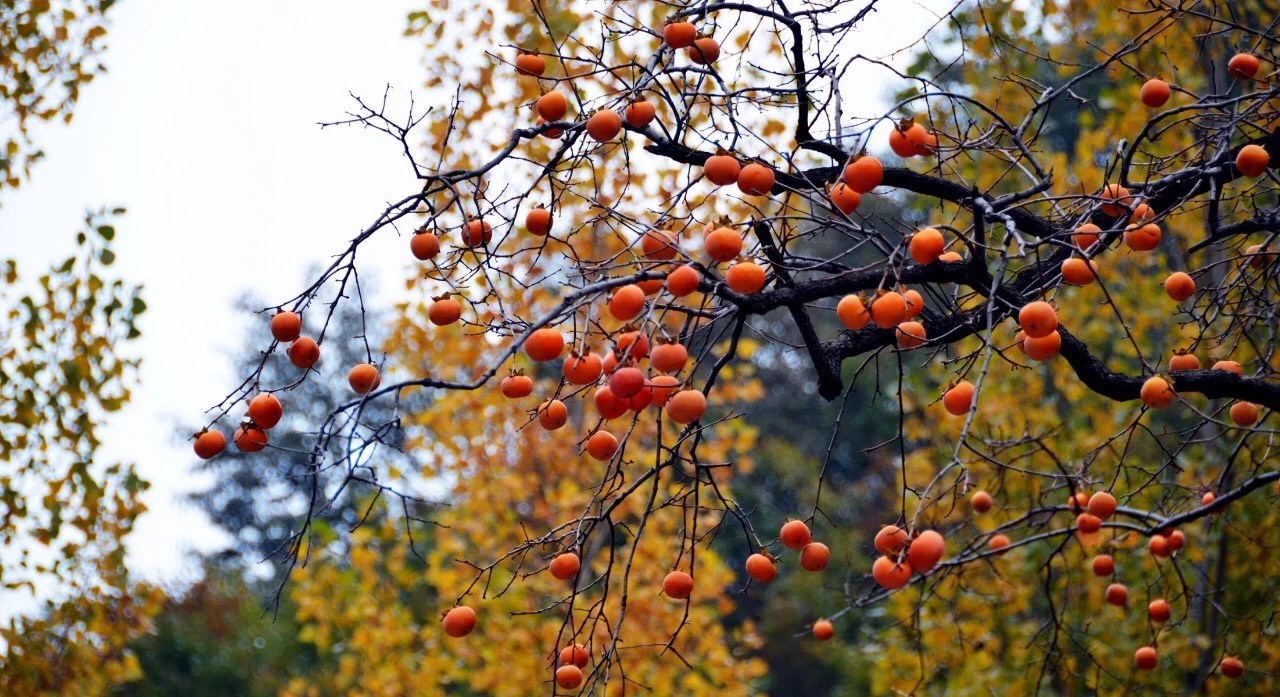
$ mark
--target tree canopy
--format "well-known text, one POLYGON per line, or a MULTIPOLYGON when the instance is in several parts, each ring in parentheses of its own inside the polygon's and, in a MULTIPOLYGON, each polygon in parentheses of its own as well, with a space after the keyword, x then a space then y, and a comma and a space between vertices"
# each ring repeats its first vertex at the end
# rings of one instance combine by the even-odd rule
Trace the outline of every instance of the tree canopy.
MULTIPOLYGON (((1248 550, 1266 547, 1276 472, 1267 425, 1280 402, 1275 346, 1274 90, 1268 78, 1274 37, 1252 3, 1091 8, 1085 3, 961 3, 927 34, 902 42, 915 59, 904 74, 857 50, 857 33, 874 24, 878 3, 536 4, 532 17, 510 2, 467 11, 439 0, 410 18, 410 32, 427 40, 430 108, 402 115, 365 100, 341 123, 385 132, 405 154, 419 185, 394 201, 262 329, 267 355, 286 351, 298 373, 268 384, 255 372, 220 405, 232 441, 248 450, 273 446, 273 430, 232 410, 269 392, 283 402, 319 368, 349 374, 349 396, 312 424, 305 486, 311 501, 285 548, 303 632, 322 651, 340 641, 354 660, 313 683, 341 691, 372 682, 408 692, 423 671, 476 692, 519 695, 540 680, 551 691, 681 684, 685 691, 753 691, 763 645, 756 621, 734 609, 797 575, 821 574, 821 587, 803 593, 809 615, 790 629, 858 651, 887 646, 866 679, 872 691, 981 693, 993 678, 1029 691, 1217 690, 1243 666, 1267 666, 1276 648, 1261 638, 1274 608, 1248 550), (379 353, 370 344, 360 365, 328 363, 329 317, 362 295, 357 253, 368 240, 401 231, 418 266, 379 353), (896 103, 872 112, 845 75, 886 70, 902 85, 896 103), (318 522, 344 496, 385 513, 347 533, 318 522), (380 463, 379 452, 401 428, 416 470, 380 463), (861 496, 880 519, 846 508, 846 495, 861 496), (400 412, 402 399, 425 390, 426 407, 400 412), (394 667, 376 656, 430 657, 394 667)), ((1250 669, 1244 679, 1265 692, 1272 676, 1250 669)))

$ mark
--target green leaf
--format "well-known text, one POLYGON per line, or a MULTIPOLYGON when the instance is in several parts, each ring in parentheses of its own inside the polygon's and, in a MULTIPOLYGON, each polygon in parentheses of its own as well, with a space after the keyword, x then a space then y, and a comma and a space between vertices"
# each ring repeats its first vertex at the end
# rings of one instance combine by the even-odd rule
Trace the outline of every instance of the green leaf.
POLYGON ((103 249, 100 254, 101 263, 105 266, 111 265, 114 261, 116 256, 114 252, 109 249, 103 249))
POLYGON ((114 227, 109 225, 98 226, 97 231, 105 240, 110 241, 114 239, 115 233, 114 227))
POLYGON ((147 308, 145 301, 142 298, 136 297, 133 300, 131 307, 131 313, 136 316, 145 312, 147 308))

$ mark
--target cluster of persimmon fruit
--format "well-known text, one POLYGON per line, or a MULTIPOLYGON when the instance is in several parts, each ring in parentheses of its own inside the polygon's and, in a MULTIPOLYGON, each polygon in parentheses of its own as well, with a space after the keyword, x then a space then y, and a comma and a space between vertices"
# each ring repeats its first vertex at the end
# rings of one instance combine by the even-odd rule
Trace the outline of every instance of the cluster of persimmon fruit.
MULTIPOLYGON (((232 441, 240 451, 257 452, 264 450, 269 443, 268 431, 282 420, 284 411, 282 402, 272 392, 261 392, 248 401, 246 418, 234 431, 232 441)), ((302 335, 302 316, 292 311, 281 311, 270 319, 270 331, 275 341, 289 344, 286 353, 291 363, 300 370, 310 370, 320 359, 320 346, 313 338, 302 335)), ((376 365, 361 363, 352 367, 348 374, 348 383, 354 392, 363 396, 380 386, 380 375, 376 365)), ((210 459, 223 451, 227 444, 226 435, 214 428, 207 428, 195 435, 194 451, 201 459, 210 459)))
MULTIPOLYGON (((1118 506, 1117 498, 1110 491, 1098 491, 1091 494, 1084 491, 1078 491, 1069 497, 1065 509, 1076 514, 1076 535, 1086 541, 1101 530, 1104 522, 1116 513, 1118 506)), ((1095 555, 1090 562, 1090 569, 1098 578, 1110 578, 1114 580, 1105 588, 1104 597, 1108 604, 1125 609, 1129 608, 1129 591, 1125 584, 1115 579, 1116 565, 1114 557, 1106 553, 1095 555)), ((1148 551, 1156 558, 1169 558, 1184 548, 1187 541, 1184 533, 1177 529, 1168 529, 1151 536, 1148 542, 1148 551)), ((1172 613, 1170 603, 1164 597, 1150 600, 1148 607, 1148 618, 1153 625, 1162 625, 1170 620, 1172 613)), ((1142 670, 1152 670, 1158 666, 1158 655, 1156 646, 1148 645, 1137 648, 1134 655, 1135 665, 1142 670)), ((971 496, 969 502, 972 509, 978 515, 985 514, 995 508, 995 499, 986 490, 977 490, 971 496)), ((1235 679, 1243 674, 1244 664, 1237 656, 1225 655, 1218 664, 1223 675, 1235 679)), ((991 554, 1001 554, 1012 542, 1001 532, 988 537, 987 545, 991 554)), ((1213 491, 1206 491, 1200 501, 1200 506, 1209 506, 1217 499, 1213 491)))
MULTIPOLYGON (((575 338, 546 323, 532 325, 523 333, 523 355, 537 364, 560 363, 558 386, 530 412, 531 419, 550 432, 566 426, 569 411, 558 395, 565 385, 590 393, 601 424, 585 440, 584 452, 600 462, 613 459, 622 444, 605 426, 613 419, 654 407, 680 426, 698 423, 708 408, 706 395, 679 376, 689 364, 689 350, 678 341, 644 332, 652 297, 664 292, 677 300, 719 284, 742 296, 760 292, 770 280, 766 267, 745 256, 742 227, 723 219, 705 225, 701 248, 707 263, 698 263, 680 244, 680 231, 649 229, 638 237, 636 258, 644 270, 663 269, 664 277, 616 286, 607 298, 605 311, 624 327, 605 336, 611 346, 602 356, 586 346, 587 336, 575 338), (720 278, 714 274, 718 264, 729 264, 720 278)), ((915 319, 925 308, 920 292, 903 287, 878 289, 872 299, 850 294, 839 301, 835 312, 843 327, 857 331, 870 325, 894 331, 898 349, 909 350, 928 343, 924 325, 915 319)), ((911 531, 889 524, 876 533, 873 545, 880 554, 870 568, 873 581, 890 591, 906 586, 915 574, 930 572, 945 555, 945 539, 935 530, 911 531)), ((642 133, 658 115, 653 101, 632 99, 622 109, 598 108, 581 124, 565 120, 569 104, 563 93, 553 88, 535 100, 537 136, 559 139, 567 129, 580 128, 599 144, 614 140, 626 126, 642 133)), ((1099 194, 1103 214, 1129 218, 1123 244, 1138 253, 1154 250, 1162 238, 1157 213, 1118 184, 1107 184, 1099 194)), ((736 185, 742 196, 770 196, 777 180, 770 165, 719 149, 703 162, 703 177, 716 186, 736 185)), ((1062 348, 1056 307, 1039 299, 1019 309, 1016 346, 1033 361, 1051 360, 1062 348)), ((884 179, 883 163, 865 152, 852 158, 826 193, 830 208, 849 216, 884 179)), ((268 444, 267 431, 281 421, 283 406, 273 393, 261 393, 249 401, 247 418, 234 432, 233 441, 242 451, 260 451, 268 444)), ((711 65, 720 57, 720 45, 687 21, 670 21, 660 30, 664 43, 698 65, 711 65)), ((301 334, 301 316, 284 310, 270 320, 273 339, 288 344, 287 357, 299 369, 310 369, 321 357, 318 343, 301 334)), ((1092 256, 1104 231, 1090 222, 1076 228, 1071 239, 1081 254, 1062 263, 1063 282, 1082 286, 1096 281, 1099 266, 1092 256)), ((817 573, 828 565, 830 552, 800 519, 783 524, 778 537, 786 549, 797 550, 801 568, 817 573)), ((904 159, 938 152, 938 135, 907 118, 889 131, 888 148, 904 159)), ((905 251, 917 264, 963 261, 940 230, 927 226, 908 237, 905 251)), ((1077 534, 1094 534, 1115 511, 1116 499, 1106 491, 1076 495, 1069 504, 1078 511, 1077 534)), ((554 680, 565 690, 581 686, 590 657, 586 647, 575 642, 561 649, 554 680)), ((976 408, 974 384, 960 379, 945 390, 941 402, 948 413, 967 416, 976 408)), ((458 233, 460 248, 482 253, 493 239, 493 226, 481 217, 465 221, 458 233)), ((450 293, 432 298, 427 319, 443 328, 463 320, 464 306, 450 293)), ((449 637, 466 637, 477 624, 475 609, 458 604, 443 616, 443 629, 449 637)), ((1169 406, 1177 397, 1168 379, 1157 375, 1142 386, 1142 401, 1154 410, 1169 406)), ((424 226, 410 238, 410 251, 417 260, 432 261, 442 252, 442 238, 424 226)), ((554 578, 576 584, 583 562, 571 549, 554 556, 546 568, 554 578)), ((746 572, 756 583, 768 583, 778 574, 775 559, 766 548, 745 559, 746 572)), ((676 569, 664 577, 660 591, 673 600, 688 600, 696 586, 690 572, 676 569)), ((1266 170, 1270 159, 1265 149, 1251 144, 1241 150, 1235 164, 1244 176, 1257 177, 1266 170)), ((534 395, 535 380, 514 369, 497 386, 504 398, 518 400, 534 395)), ((554 229, 552 210, 540 204, 525 213, 524 228, 531 236, 548 237, 554 229)), ((350 388, 362 396, 379 387, 378 368, 365 362, 350 369, 350 388)), ((1181 271, 1170 274, 1164 286, 1174 302, 1184 302, 1197 292, 1193 276, 1181 271)), ((196 436, 195 451, 202 458, 213 457, 226 447, 226 436, 208 428, 196 436)), ((548 68, 545 56, 523 51, 513 62, 518 73, 541 78, 548 68)), ((1162 106, 1172 93, 1168 84, 1155 78, 1143 85, 1139 98, 1151 108, 1162 106)), ((1160 557, 1175 553, 1186 541, 1180 530, 1152 537, 1149 550, 1160 557)), ((1232 76, 1252 78, 1258 69, 1258 58, 1241 53, 1228 64, 1232 76)), ((1241 401, 1230 408, 1231 419, 1243 427, 1257 422, 1258 407, 1241 401)), ((1169 363, 1172 371, 1199 368, 1196 356, 1180 350, 1169 363)), ((1151 670, 1157 663, 1155 647, 1145 645, 1134 654, 1138 667, 1151 670)), ((1114 582, 1106 591, 1107 602, 1125 607, 1128 595, 1125 585, 1114 582)), ((985 513, 995 504, 990 494, 979 490, 970 500, 974 512, 985 513)), ((831 620, 821 618, 811 626, 814 637, 823 641, 835 635, 831 620)), ((1114 574, 1114 561, 1106 554, 1093 560, 1093 571, 1102 577, 1114 574)), ((1161 598, 1148 607, 1153 623, 1169 619, 1169 604, 1161 598)), ((1229 655, 1220 663, 1223 674, 1238 677, 1244 664, 1229 655)), ((1005 534, 994 534, 986 543, 995 554, 1012 544, 1005 534)), ((1251 266, 1269 263, 1259 245, 1249 249, 1251 266)), ((1235 361, 1219 361, 1213 368, 1242 373, 1235 361)))

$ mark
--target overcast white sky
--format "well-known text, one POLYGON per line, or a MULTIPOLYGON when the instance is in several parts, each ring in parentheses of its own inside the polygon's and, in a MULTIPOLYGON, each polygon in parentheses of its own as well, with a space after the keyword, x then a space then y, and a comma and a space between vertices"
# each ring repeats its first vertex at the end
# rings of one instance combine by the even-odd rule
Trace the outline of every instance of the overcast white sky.
MULTIPOLYGON (((303 284, 302 271, 339 250, 390 201, 416 189, 402 155, 391 140, 370 130, 319 128, 316 122, 340 119, 353 104, 348 92, 378 100, 389 83, 398 106, 425 80, 415 42, 402 37, 405 15, 419 3, 403 0, 352 3, 333 0, 226 0, 219 2, 123 2, 115 7, 106 61, 111 71, 86 89, 72 125, 42 129, 38 138, 48 155, 26 187, 6 194, 0 212, 0 256, 16 256, 27 275, 69 254, 85 208, 122 205, 130 210, 118 226, 116 273, 143 284, 150 308, 141 325, 142 384, 126 412, 112 417, 101 456, 134 463, 154 486, 145 499, 150 508, 130 541, 131 567, 151 579, 182 584, 192 572, 185 551, 217 549, 222 540, 198 511, 178 503, 182 494, 208 485, 190 474, 194 459, 188 446, 171 440, 174 424, 201 425, 203 409, 221 399, 241 378, 231 373, 229 359, 251 329, 265 343, 267 326, 233 312, 234 298, 249 288, 274 303, 292 297, 303 284)), ((925 28, 935 19, 918 4, 892 0, 859 35, 863 54, 886 52, 906 27, 925 28)), ((362 246, 362 277, 383 276, 382 289, 396 288, 408 269, 407 242, 386 234, 362 246)), ((863 99, 878 93, 881 84, 852 76, 863 99)))

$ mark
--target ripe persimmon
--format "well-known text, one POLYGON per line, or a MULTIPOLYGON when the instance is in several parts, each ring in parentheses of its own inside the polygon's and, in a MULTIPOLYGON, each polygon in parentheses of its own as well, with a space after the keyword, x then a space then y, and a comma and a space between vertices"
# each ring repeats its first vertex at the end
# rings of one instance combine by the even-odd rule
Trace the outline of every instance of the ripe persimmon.
POLYGON ((830 558, 830 551, 826 544, 818 542, 811 542, 800 549, 800 566, 807 571, 816 572, 824 570, 828 565, 830 558))
POLYGON ((227 442, 226 436, 222 432, 215 430, 204 430, 196 436, 194 444, 194 450, 198 457, 202 459, 209 459, 219 454, 225 449, 227 442))
POLYGON ((880 553, 886 556, 895 557, 907 546, 909 539, 907 532, 894 525, 886 525, 879 530, 874 539, 874 546, 880 553))
POLYGON ((657 294, 663 287, 663 281, 660 279, 652 279, 648 280, 639 281, 635 284, 644 292, 646 296, 652 296, 657 294))
POLYGON ((1143 223, 1152 221, 1155 217, 1154 211, 1148 203, 1142 202, 1135 206, 1129 220, 1132 223, 1143 223))
POLYGON ((648 335, 636 330, 625 332, 618 337, 615 343, 617 348, 619 357, 628 357, 638 360, 648 357, 650 346, 648 335))
POLYGON ((920 314, 924 309, 924 300, 921 294, 915 289, 907 289, 902 293, 907 310, 905 317, 907 319, 912 319, 920 314))
POLYGON ((871 320, 871 316, 865 307, 862 298, 857 295, 850 294, 842 298, 837 306, 837 315, 843 326, 850 330, 856 331, 866 327, 871 320))
POLYGON ((367 363, 362 363, 352 367, 348 374, 348 383, 354 392, 362 395, 376 389, 380 386, 380 374, 376 367, 367 363))
POLYGON ((856 192, 863 194, 869 193, 882 183, 884 171, 882 163, 878 158, 868 155, 863 155, 850 162, 845 168, 843 174, 844 181, 856 192))
POLYGON ((984 490, 977 490, 970 498, 970 504, 972 509, 978 514, 985 514, 993 508, 994 504, 993 498, 989 493, 984 490))
POLYGON ((1171 609, 1167 601, 1163 599, 1157 599, 1151 601, 1148 606, 1148 611, 1150 620, 1155 623, 1163 623, 1168 621, 1171 616, 1171 609))
POLYGON ((260 393, 249 402, 247 411, 249 417, 255 425, 263 429, 269 429, 277 425, 283 416, 283 408, 281 402, 271 393, 260 393))
POLYGON ((468 247, 477 247, 486 245, 492 240, 492 227, 488 222, 481 219, 474 219, 467 222, 461 229, 461 235, 463 244, 468 247))
POLYGON ((649 403, 658 408, 663 408, 681 385, 680 379, 671 375, 659 375, 653 377, 646 386, 644 391, 648 396, 649 403))
POLYGON ((872 568, 872 575, 877 584, 886 589, 891 590, 902 588, 910 582, 912 571, 910 563, 904 560, 900 562, 888 556, 881 556, 874 561, 872 568))
POLYGON ((815 621, 812 627, 812 633, 815 639, 819 641, 825 641, 831 639, 834 635, 834 626, 829 620, 823 619, 815 621))
POLYGON ((612 140, 620 133, 622 126, 622 118, 614 109, 605 108, 597 111, 588 118, 586 125, 586 130, 589 136, 600 142, 606 142, 612 140))
POLYGON ((1153 376, 1144 382, 1140 390, 1140 396, 1145 405, 1153 409, 1162 409, 1167 407, 1174 401, 1176 394, 1168 382, 1163 377, 1153 376))
POLYGON ((937 150, 937 137, 921 124, 916 123, 907 128, 903 135, 907 141, 915 147, 915 155, 925 155, 937 150))
POLYGON ((1104 577, 1113 575, 1115 570, 1114 558, 1110 555, 1104 554, 1099 554, 1092 559, 1091 566, 1092 570, 1095 575, 1100 577, 1104 577))
POLYGON ((943 234, 935 228, 927 227, 920 230, 911 236, 908 245, 909 254, 918 264, 927 265, 936 261, 943 252, 946 244, 943 234))
POLYGON ((1108 604, 1122 607, 1127 604, 1128 596, 1128 591, 1126 586, 1121 583, 1112 583, 1105 589, 1105 599, 1108 604))
POLYGON ((669 293, 678 298, 684 297, 696 291, 701 281, 701 275, 694 267, 687 265, 683 265, 670 272, 665 280, 665 285, 669 293))
POLYGON ((633 366, 624 366, 616 369, 608 376, 608 385, 613 394, 620 398, 629 399, 640 393, 645 387, 646 376, 642 370, 633 366))
POLYGON ((606 420, 610 420, 625 414, 628 409, 628 401, 613 394, 607 385, 603 385, 596 390, 593 396, 593 401, 601 417, 606 420))
MULTIPOLYGON (((559 139, 564 133, 564 128, 547 128, 544 130, 540 131, 540 136, 552 139, 559 139)), ((536 126, 540 127, 550 122, 539 116, 536 121, 536 126)))
POLYGON ((697 37, 697 29, 692 23, 685 21, 668 22, 663 28, 662 33, 664 41, 669 46, 675 49, 685 48, 693 45, 697 37))
POLYGON ((1111 493, 1106 491, 1098 491, 1091 496, 1086 506, 1087 512, 1103 520, 1109 519, 1114 513, 1117 507, 1117 501, 1111 493))
POLYGON ((573 665, 581 668, 585 668, 590 659, 589 653, 585 645, 574 643, 564 647, 559 655, 559 663, 562 665, 573 665))
POLYGON ((1212 491, 1208 491, 1203 494, 1201 501, 1201 506, 1208 506, 1212 504, 1216 499, 1216 494, 1212 491))
POLYGON ((1062 279, 1068 284, 1080 286, 1087 285, 1096 280, 1097 267, 1095 261, 1074 257, 1064 261, 1061 266, 1062 279))
POLYGON ((1156 78, 1152 78, 1145 82, 1140 89, 1140 99, 1143 104, 1151 108, 1158 108, 1163 106, 1169 99, 1171 95, 1171 89, 1168 83, 1163 80, 1156 78))
POLYGON ((531 378, 521 373, 517 373, 509 375, 502 380, 500 384, 500 390, 504 397, 511 399, 516 399, 529 396, 532 392, 533 386, 533 382, 531 378))
POLYGON ((964 261, 963 257, 960 253, 953 251, 948 251, 939 256, 938 261, 951 263, 964 261))
POLYGON ((650 384, 646 383, 646 385, 635 395, 628 400, 628 410, 635 412, 640 412, 652 404, 655 393, 651 388, 650 384))
POLYGON ((1097 240, 1102 231, 1100 227, 1092 223, 1085 223, 1078 227, 1072 234, 1072 242, 1082 251, 1089 249, 1097 240))
POLYGON ((1143 646, 1136 650, 1134 654, 1135 665, 1138 669, 1146 671, 1153 670, 1158 664, 1158 657, 1156 649, 1151 646, 1143 646))
POLYGON ((553 360, 558 358, 562 355, 565 345, 564 335, 560 330, 549 327, 542 327, 531 333, 525 341, 524 350, 527 356, 532 360, 540 362, 553 360))
POLYGON ((445 296, 433 301, 428 308, 428 320, 438 326, 446 326, 455 323, 460 319, 463 309, 460 303, 451 297, 445 296))
POLYGON ((1061 334, 1055 330, 1043 337, 1027 337, 1023 343, 1023 350, 1029 358, 1038 361, 1045 361, 1057 356, 1060 351, 1062 343, 1061 334))
POLYGON ((264 449, 268 443, 268 438, 265 431, 253 425, 243 425, 237 428, 233 435, 233 441, 239 450, 245 452, 258 452, 264 449))
POLYGON ((1183 532, 1177 529, 1173 530, 1166 536, 1168 541, 1169 548, 1174 552, 1181 550, 1185 545, 1185 536, 1183 532))
POLYGON ((904 159, 916 156, 920 154, 915 144, 910 141, 906 135, 906 129, 896 125, 889 133, 888 143, 891 149, 895 154, 904 159))
POLYGON ((858 207, 861 201, 861 195, 851 187, 843 183, 837 183, 829 189, 828 195, 834 208, 846 215, 852 214, 858 207))
POLYGON ((309 337, 303 336, 294 341, 287 350, 287 354, 291 363, 296 367, 302 369, 309 369, 317 363, 320 357, 320 349, 317 343, 309 337))
POLYGON ((540 76, 544 74, 547 66, 545 58, 539 55, 531 53, 520 53, 515 60, 515 66, 518 72, 525 75, 534 76, 540 76))
POLYGON ((1280 254, 1274 251, 1266 252, 1261 244, 1254 244, 1246 248, 1245 253, 1250 268, 1259 269, 1265 268, 1275 261, 1276 257, 1280 254))
POLYGON ((1213 370, 1221 370, 1234 373, 1238 375, 1243 375, 1243 368, 1239 362, 1231 360, 1221 360, 1214 363, 1212 367, 1213 370))
POLYGON ((694 586, 694 580, 689 574, 682 571, 672 571, 665 576, 662 582, 662 590, 668 597, 679 600, 687 599, 690 596, 694 586))
POLYGON ((1127 208, 1132 202, 1128 189, 1118 184, 1108 184, 1103 187, 1099 195, 1104 202, 1101 208, 1103 214, 1114 217, 1119 217, 1127 213, 1127 208))
POLYGON ((743 247, 743 238, 737 231, 727 227, 719 227, 704 235, 704 248, 708 256, 719 262, 728 262, 739 256, 743 247))
POLYGON ((471 633, 475 626, 477 619, 476 614, 473 609, 464 605, 455 607, 448 611, 443 619, 443 627, 448 636, 456 638, 464 637, 471 633))
POLYGON ((1170 371, 1198 370, 1201 366, 1199 360, 1195 355, 1184 350, 1179 350, 1172 355, 1169 362, 1169 367, 1170 371))
POLYGON ((745 566, 748 575, 758 582, 763 583, 767 583, 777 576, 776 566, 772 560, 762 554, 754 553, 749 556, 746 561, 745 566))
POLYGON ((732 266, 725 272, 725 281, 727 286, 735 292, 746 295, 757 293, 763 288, 767 280, 764 268, 752 261, 743 261, 732 266))
POLYGON ((1154 556, 1165 558, 1170 556, 1173 552, 1169 545, 1167 536, 1156 534, 1149 539, 1148 545, 1150 553, 1154 556))
POLYGON ((571 579, 577 575, 581 567, 580 557, 575 553, 570 552, 565 552, 556 556, 549 565, 549 570, 552 576, 559 580, 567 580, 571 579))
POLYGON ((975 393, 975 386, 967 380, 960 380, 945 392, 942 397, 943 406, 948 413, 958 416, 966 415, 972 406, 975 393))
POLYGON ((1079 491, 1068 498, 1067 504, 1071 512, 1076 513, 1084 511, 1090 498, 1089 494, 1083 491, 1079 491))
POLYGON ((1246 144, 1238 153, 1235 160, 1236 168, 1246 177, 1257 177, 1267 170, 1270 159, 1269 153, 1261 146, 1254 144, 1246 144))
POLYGON ((1240 677, 1244 671, 1244 664, 1240 659, 1234 656, 1224 656, 1220 662, 1219 667, 1223 675, 1228 678, 1235 679, 1240 677))
POLYGON ((1135 224, 1127 226, 1123 234, 1123 238, 1125 245, 1134 251, 1151 251, 1157 247, 1162 237, 1162 232, 1159 226, 1153 222, 1140 225, 1135 224))
POLYGON ((790 520, 781 527, 780 534, 780 539, 787 548, 792 549, 801 549, 812 541, 811 531, 807 525, 803 521, 797 520, 790 520))
POLYGON ((1090 513, 1085 512, 1077 515, 1076 522, 1076 527, 1081 534, 1088 535, 1095 534, 1101 529, 1102 521, 1099 517, 1090 513))
POLYGON ((906 305, 904 297, 895 291, 887 291, 877 296, 872 302, 869 310, 872 321, 880 328, 886 329, 895 327, 904 320, 906 312, 906 305))
POLYGON ((547 208, 540 204, 527 212, 525 220, 525 227, 532 234, 539 236, 545 236, 549 234, 553 222, 551 211, 547 208))
POLYGON ((1228 60, 1228 72, 1231 77, 1235 79, 1251 79, 1256 75, 1260 65, 1259 59, 1254 55, 1247 53, 1238 53, 1228 60))
POLYGON ((644 128, 656 118, 656 110, 655 106, 652 102, 645 100, 637 100, 630 103, 624 111, 624 118, 627 124, 635 128, 644 128))
POLYGON ((552 90, 539 97, 535 104, 535 109, 538 115, 547 122, 554 122, 559 121, 565 117, 567 113, 568 104, 564 94, 557 90, 552 90))
POLYGON ((1237 425, 1243 427, 1251 426, 1256 423, 1259 417, 1259 410, 1257 406, 1252 403, 1245 401, 1238 401, 1231 406, 1229 411, 1232 421, 1237 425))
POLYGON ((897 347, 901 350, 908 350, 916 348, 925 344, 927 340, 927 336, 925 328, 922 323, 915 321, 904 321, 897 326, 895 334, 897 347))
POLYGON ((686 47, 686 52, 691 62, 701 65, 709 65, 715 62, 720 57, 721 47, 714 38, 707 36, 696 38, 691 46, 686 47))
POLYGON ((1057 330, 1058 320, 1056 312, 1052 305, 1044 301, 1034 301, 1021 308, 1018 317, 1020 327, 1029 338, 1042 338, 1057 330))
POLYGON ((565 358, 562 369, 562 374, 569 383, 576 385, 587 385, 594 384, 602 374, 603 370, 602 359, 596 354, 588 352, 581 355, 572 353, 565 358))
POLYGON ((907 557, 913 572, 924 573, 934 568, 945 554, 945 541, 942 535, 933 530, 922 531, 910 544, 907 553, 907 557))
POLYGON ((411 236, 410 247, 411 252, 416 259, 424 261, 434 258, 439 252, 441 247, 439 237, 433 233, 424 231, 420 231, 411 236))
POLYGON ((987 545, 989 550, 996 551, 1003 550, 1009 547, 1011 543, 1009 538, 1005 534, 999 533, 989 538, 987 545))
POLYGON ((628 284, 617 289, 609 301, 608 305, 610 314, 616 319, 623 322, 629 321, 640 315, 645 310, 645 292, 638 286, 634 284, 628 284))
POLYGON ((279 342, 284 343, 292 342, 299 338, 302 324, 300 314, 288 311, 282 311, 273 316, 270 323, 270 329, 274 339, 279 342))
POLYGON ((722 152, 718 154, 708 157, 704 164, 704 174, 707 179, 718 186, 723 186, 737 182, 741 169, 741 165, 735 157, 727 153, 722 152))
POLYGON ((773 169, 758 163, 749 163, 741 168, 737 178, 737 184, 742 193, 751 196, 761 196, 770 194, 775 184, 775 175, 773 169))
POLYGON ((1163 283, 1168 296, 1177 302, 1182 302, 1194 295, 1196 288, 1196 284, 1193 278, 1185 272, 1178 271, 1170 274, 1163 283))
POLYGON ((662 261, 674 259, 677 255, 679 248, 678 238, 673 233, 661 230, 649 229, 641 236, 639 241, 642 253, 645 258, 662 261))
POLYGON ((564 426, 567 422, 568 415, 566 407, 563 402, 557 399, 553 399, 541 404, 537 409, 537 420, 542 427, 547 430, 556 430, 564 426))
POLYGON ((666 373, 676 373, 684 368, 688 359, 687 349, 682 344, 675 342, 669 343, 660 343, 653 347, 650 357, 650 366, 655 370, 666 373))
POLYGON ((700 391, 692 389, 687 389, 675 393, 666 404, 665 411, 669 418, 680 424, 688 424, 698 420, 705 412, 707 405, 705 395, 700 391))
POLYGON ((579 666, 571 664, 560 666, 556 671, 555 676, 556 684, 561 688, 568 690, 575 690, 581 685, 584 679, 584 674, 579 666))
POLYGON ((589 438, 586 445, 586 452, 593 458, 599 461, 609 461, 617 451, 619 446, 619 442, 615 436, 609 432, 604 430, 599 430, 592 434, 589 438))

